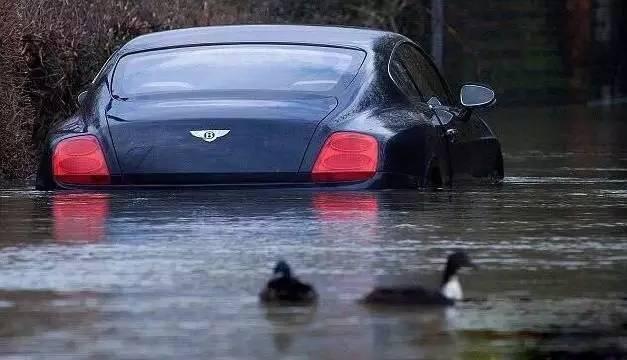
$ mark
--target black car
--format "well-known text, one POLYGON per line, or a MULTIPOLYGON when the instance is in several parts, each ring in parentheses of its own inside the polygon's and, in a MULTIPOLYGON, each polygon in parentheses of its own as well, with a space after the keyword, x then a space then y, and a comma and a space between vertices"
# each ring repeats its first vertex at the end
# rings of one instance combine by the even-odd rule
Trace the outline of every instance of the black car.
POLYGON ((459 103, 453 98, 446 83, 431 60, 419 46, 402 35, 381 31, 338 27, 259 25, 196 28, 162 32, 141 36, 129 42, 112 55, 87 90, 79 96, 80 107, 76 115, 61 123, 50 131, 38 173, 37 188, 70 188, 176 187, 183 186, 228 187, 260 186, 273 187, 337 187, 349 189, 410 188, 448 184, 471 178, 503 179, 503 166, 499 140, 472 110, 494 104, 494 92, 485 86, 473 84, 462 86, 459 103))

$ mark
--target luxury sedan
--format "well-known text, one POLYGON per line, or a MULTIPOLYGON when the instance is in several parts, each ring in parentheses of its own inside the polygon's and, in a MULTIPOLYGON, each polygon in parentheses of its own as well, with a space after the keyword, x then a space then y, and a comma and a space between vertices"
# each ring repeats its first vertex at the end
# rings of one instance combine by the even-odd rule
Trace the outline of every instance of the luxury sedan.
POLYGON ((194 28, 155 33, 138 37, 127 43, 111 56, 85 92, 80 94, 78 113, 50 129, 38 171, 37 188, 44 189, 159 187, 303 187, 357 189, 414 188, 445 186, 476 179, 498 182, 504 176, 500 143, 475 110, 495 103, 495 93, 489 87, 477 84, 463 85, 457 101, 435 65, 422 48, 402 35, 382 31, 337 27, 269 25, 194 28))

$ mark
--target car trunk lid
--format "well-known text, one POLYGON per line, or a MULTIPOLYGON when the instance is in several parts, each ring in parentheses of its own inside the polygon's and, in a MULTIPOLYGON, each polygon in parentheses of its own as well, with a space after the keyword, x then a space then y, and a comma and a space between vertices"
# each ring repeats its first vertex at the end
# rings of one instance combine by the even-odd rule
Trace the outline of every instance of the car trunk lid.
POLYGON ((127 184, 202 184, 264 182, 296 182, 309 180, 299 173, 299 167, 310 140, 319 122, 335 109, 337 102, 335 97, 312 95, 308 96, 275 96, 271 98, 255 98, 229 97, 205 99, 135 99, 131 101, 113 100, 107 111, 107 117, 110 131, 123 176, 123 182, 127 184))

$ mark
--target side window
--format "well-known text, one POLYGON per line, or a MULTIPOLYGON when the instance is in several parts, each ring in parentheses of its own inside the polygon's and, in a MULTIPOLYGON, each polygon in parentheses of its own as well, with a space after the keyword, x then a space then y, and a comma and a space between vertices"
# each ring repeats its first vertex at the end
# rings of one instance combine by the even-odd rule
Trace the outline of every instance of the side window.
POLYGON ((400 58, 395 55, 391 60, 389 69, 391 77, 394 81, 399 87, 404 94, 410 98, 417 98, 422 101, 423 97, 422 95, 415 85, 407 69, 402 62, 400 58))
POLYGON ((426 102, 432 97, 436 97, 444 104, 448 104, 450 100, 446 85, 444 84, 433 65, 429 61, 419 50, 407 43, 401 45, 396 50, 403 64, 407 69, 411 77, 422 95, 422 100, 426 102))

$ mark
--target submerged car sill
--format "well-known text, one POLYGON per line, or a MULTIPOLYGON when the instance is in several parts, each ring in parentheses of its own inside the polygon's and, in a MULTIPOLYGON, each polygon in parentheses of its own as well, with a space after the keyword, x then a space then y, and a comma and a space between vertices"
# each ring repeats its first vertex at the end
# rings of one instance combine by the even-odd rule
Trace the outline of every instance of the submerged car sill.
POLYGON ((411 175, 392 173, 378 172, 371 178, 365 181, 353 182, 321 183, 315 183, 310 181, 310 174, 302 174, 308 180, 299 182, 243 182, 221 183, 187 184, 124 184, 119 181, 122 179, 113 179, 113 185, 107 185, 91 186, 79 185, 57 184, 59 188, 69 190, 113 190, 136 189, 236 189, 250 188, 269 189, 275 188, 286 189, 324 189, 353 190, 379 189, 392 188, 416 188, 417 178, 411 175))

